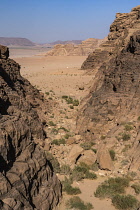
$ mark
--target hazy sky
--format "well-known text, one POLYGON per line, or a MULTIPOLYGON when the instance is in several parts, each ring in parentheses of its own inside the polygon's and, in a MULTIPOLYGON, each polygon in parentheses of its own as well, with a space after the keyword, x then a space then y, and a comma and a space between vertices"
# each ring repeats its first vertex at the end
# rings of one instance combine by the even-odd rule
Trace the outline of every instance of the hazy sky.
POLYGON ((22 37, 29 38, 32 42, 45 43, 60 40, 84 39, 91 38, 102 38, 108 35, 109 27, 113 21, 117 12, 130 12, 133 7, 139 5, 139 0, 0 0, 0 36, 9 37, 22 37))

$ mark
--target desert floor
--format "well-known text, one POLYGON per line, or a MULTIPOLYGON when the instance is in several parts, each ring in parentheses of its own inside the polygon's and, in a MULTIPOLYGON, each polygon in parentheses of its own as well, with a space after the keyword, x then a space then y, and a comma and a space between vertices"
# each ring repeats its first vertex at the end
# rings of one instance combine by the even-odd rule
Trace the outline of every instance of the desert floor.
MULTIPOLYGON (((42 55, 38 55, 34 51, 29 53, 25 50, 20 50, 20 54, 18 54, 19 50, 18 48, 18 53, 15 49, 12 53, 11 57, 21 65, 21 72, 22 76, 29 80, 33 86, 37 87, 40 91, 44 93, 45 97, 52 98, 59 103, 59 110, 54 110, 55 119, 55 123, 59 123, 61 125, 68 125, 73 131, 75 128, 75 118, 78 108, 70 109, 68 105, 62 102, 62 96, 64 95, 71 96, 80 101, 88 94, 92 78, 93 80, 95 76, 87 75, 84 71, 80 69, 82 62, 87 58, 83 56, 59 57, 48 57, 44 56, 44 51, 42 55), (61 112, 65 110, 65 116, 68 115, 68 119, 64 119, 63 113, 61 112), (49 95, 45 94, 49 92, 49 95)), ((92 203, 95 210, 113 210, 115 209, 112 205, 110 200, 108 199, 101 200, 94 197, 94 193, 97 187, 100 183, 104 181, 105 177, 100 177, 96 180, 85 180, 81 182, 75 182, 74 185, 79 187, 82 192, 79 196, 83 201, 92 203)), ((65 194, 64 193, 62 201, 57 209, 58 210, 66 210, 65 201, 71 197, 65 194)))

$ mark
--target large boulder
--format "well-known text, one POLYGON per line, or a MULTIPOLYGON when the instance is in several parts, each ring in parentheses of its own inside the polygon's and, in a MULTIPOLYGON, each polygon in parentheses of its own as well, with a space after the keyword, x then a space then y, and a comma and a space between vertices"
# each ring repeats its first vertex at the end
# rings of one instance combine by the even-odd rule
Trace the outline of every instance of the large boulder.
POLYGON ((112 162, 111 158, 108 150, 104 145, 100 147, 97 153, 97 163, 99 164, 99 168, 103 170, 107 170, 111 171, 114 170, 113 160, 112 162))
POLYGON ((78 159, 78 163, 83 162, 88 165, 90 166, 94 164, 96 160, 96 154, 91 150, 88 150, 84 151, 82 156, 78 159))

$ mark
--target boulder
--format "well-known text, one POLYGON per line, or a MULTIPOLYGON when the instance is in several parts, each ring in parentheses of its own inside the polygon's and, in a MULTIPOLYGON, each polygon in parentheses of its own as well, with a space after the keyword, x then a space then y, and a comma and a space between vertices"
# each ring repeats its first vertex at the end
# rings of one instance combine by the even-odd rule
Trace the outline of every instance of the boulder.
POLYGON ((78 158, 82 155, 83 155, 83 150, 84 152, 83 148, 78 145, 73 145, 73 146, 68 155, 68 160, 70 164, 71 165, 76 163, 78 158))
POLYGON ((99 164, 99 168, 103 170, 107 170, 111 171, 114 170, 114 166, 113 161, 112 161, 108 150, 105 145, 104 145, 100 147, 97 153, 97 163, 99 164))
POLYGON ((84 151, 82 156, 78 159, 78 163, 83 162, 88 165, 90 166, 94 164, 96 160, 96 154, 91 150, 88 150, 84 151))

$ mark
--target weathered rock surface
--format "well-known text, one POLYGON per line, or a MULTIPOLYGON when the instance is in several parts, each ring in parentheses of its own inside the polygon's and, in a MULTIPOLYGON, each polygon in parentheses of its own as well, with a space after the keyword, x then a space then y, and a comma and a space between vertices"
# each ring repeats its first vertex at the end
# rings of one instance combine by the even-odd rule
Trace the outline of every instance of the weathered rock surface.
POLYGON ((112 162, 108 149, 104 146, 106 145, 102 145, 99 149, 97 153, 97 163, 99 164, 99 168, 102 169, 108 170, 112 171, 114 169, 113 160, 112 162))
POLYGON ((61 196, 61 186, 49 163, 46 159, 44 151, 35 142, 39 140, 43 142, 46 137, 40 117, 43 110, 41 107, 44 101, 44 109, 47 109, 47 105, 43 97, 28 81, 21 77, 20 72, 20 66, 14 61, 8 58, 8 48, 0 45, 0 209, 14 209, 12 210, 21 209, 38 209, 47 210, 52 208, 57 205, 61 196))
MULTIPOLYGON (((119 140, 112 139, 116 136, 113 136, 113 130, 116 130, 120 128, 119 125, 122 125, 122 121, 126 123, 131 122, 135 124, 138 124, 137 120, 140 115, 140 43, 140 6, 138 6, 129 13, 121 14, 120 13, 116 15, 116 18, 110 28, 110 32, 108 36, 108 41, 102 45, 98 50, 91 54, 89 56, 82 66, 82 69, 92 69, 93 72, 96 69, 97 72, 91 89, 89 94, 83 102, 83 106, 80 111, 77 122, 77 129, 79 130, 79 134, 83 135, 87 140, 95 140, 99 145, 102 140, 100 135, 105 135, 105 143, 111 145, 115 144, 119 140), (109 135, 112 131, 112 136, 109 135)), ((129 133, 130 143, 133 148, 133 142, 137 141, 135 148, 135 152, 131 153, 129 157, 131 156, 131 168, 138 168, 138 162, 140 162, 138 153, 139 149, 139 145, 137 137, 139 132, 139 124, 135 129, 137 133, 135 135, 129 131, 124 131, 128 135, 129 133)), ((121 143, 123 145, 125 141, 121 143)), ((117 158, 121 159, 120 157, 117 158)))
POLYGON ((78 164, 80 162, 84 162, 86 164, 90 166, 94 164, 96 160, 96 154, 91 150, 87 150, 83 152, 81 157, 78 159, 78 164))
POLYGON ((97 39, 91 38, 88 39, 84 41, 82 41, 82 43, 77 45, 70 43, 72 44, 59 44, 55 45, 53 49, 46 54, 48 56, 85 56, 90 54, 88 53, 90 53, 101 44, 104 40, 97 39))
POLYGON ((73 146, 68 155, 68 161, 70 165, 75 164, 76 164, 77 161, 80 156, 82 156, 84 151, 83 148, 78 145, 73 145, 73 146))

